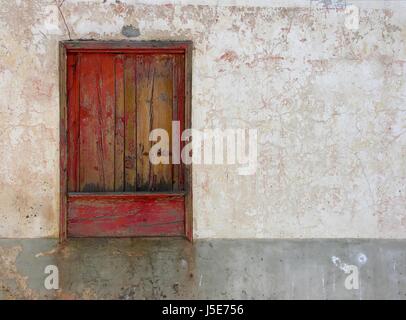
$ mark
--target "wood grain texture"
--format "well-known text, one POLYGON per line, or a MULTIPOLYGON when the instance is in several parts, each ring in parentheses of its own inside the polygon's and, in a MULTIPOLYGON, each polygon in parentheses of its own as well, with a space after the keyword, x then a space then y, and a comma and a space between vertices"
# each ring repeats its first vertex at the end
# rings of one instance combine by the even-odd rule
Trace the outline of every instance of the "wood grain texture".
POLYGON ((135 55, 128 55, 125 57, 124 70, 124 90, 125 98, 124 96, 125 108, 125 140, 124 150, 125 156, 125 191, 136 191, 136 111, 137 108, 136 103, 136 89, 135 66, 135 55))
POLYGON ((184 127, 184 55, 138 55, 126 54, 114 55, 110 54, 76 53, 70 54, 69 63, 69 140, 69 191, 97 192, 104 191, 162 191, 183 190, 183 174, 182 163, 173 168, 172 164, 162 164, 152 165, 149 160, 149 152, 153 142, 149 141, 149 133, 156 128, 167 130, 169 141, 169 148, 160 151, 171 159, 172 120, 179 120, 181 131, 184 127))
MULTIPOLYGON (((186 47, 185 54, 185 66, 183 69, 185 72, 185 102, 184 115, 185 129, 192 128, 192 105, 191 107, 192 99, 192 52, 193 48, 192 43, 188 43, 186 47)), ((185 236, 189 241, 193 241, 193 192, 192 169, 192 165, 190 164, 188 165, 184 165, 184 173, 185 177, 184 184, 184 188, 187 192, 185 198, 185 210, 186 214, 185 221, 185 236)))
POLYGON ((108 55, 92 54, 87 54, 81 56, 80 80, 80 121, 79 128, 80 132, 79 163, 80 191, 114 191, 114 130, 115 125, 114 116, 115 103, 114 90, 114 62, 112 56, 108 55))
MULTIPOLYGON (((178 115, 179 105, 178 103, 179 95, 178 89, 179 85, 179 55, 172 55, 172 72, 173 78, 172 111, 172 121, 179 121, 179 113, 178 115)), ((181 174, 180 168, 180 164, 175 163, 177 156, 180 160, 181 142, 181 131, 179 125, 179 133, 176 137, 174 132, 172 129, 172 146, 176 145, 180 148, 176 155, 172 147, 172 164, 173 162, 172 169, 172 190, 176 191, 180 190, 179 185, 179 177, 181 174)))
MULTIPOLYGON (((185 146, 185 142, 181 141, 181 135, 185 128, 191 128, 190 124, 186 122, 185 115, 185 55, 175 55, 175 64, 174 68, 176 76, 176 85, 173 92, 176 92, 177 100, 176 98, 177 103, 173 118, 180 122, 180 133, 178 138, 180 146, 180 151, 185 146)), ((174 165, 175 174, 173 178, 174 190, 184 190, 185 172, 184 165, 181 160, 178 165, 174 165)))
MULTIPOLYGON (((137 55, 137 105, 138 109, 137 116, 137 191, 169 191, 173 189, 172 184, 172 169, 170 164, 151 164, 149 160, 149 153, 152 143, 149 139, 149 135, 152 129, 165 129, 169 136, 169 144, 171 142, 172 122, 173 113, 172 109, 174 104, 173 97, 174 86, 173 77, 173 60, 171 56, 165 55, 157 55, 151 56, 137 55)), ((166 154, 170 157, 170 152, 171 144, 169 145, 167 149, 161 150, 161 154, 166 154)))
POLYGON ((67 52, 63 43, 59 43, 59 92, 60 114, 60 199, 60 209, 59 232, 59 241, 62 242, 66 240, 67 236, 67 222, 68 208, 67 203, 68 181, 67 173, 68 161, 68 156, 67 131, 68 129, 67 102, 67 52))
POLYGON ((87 40, 85 41, 63 41, 62 44, 71 52, 111 52, 121 53, 123 52, 145 54, 176 53, 184 54, 187 47, 191 45, 191 41, 129 41, 125 40, 111 41, 101 41, 87 40))
POLYGON ((114 166, 115 152, 115 61, 114 56, 105 54, 106 55, 100 55, 99 76, 98 78, 99 82, 98 93, 101 102, 98 106, 98 114, 97 112, 99 128, 99 161, 102 165, 104 180, 104 191, 114 191, 115 179, 115 170, 114 166))
MULTIPOLYGON (((154 70, 152 101, 153 115, 151 119, 152 125, 151 124, 152 129, 163 129, 168 133, 169 141, 169 145, 160 149, 161 155, 165 155, 169 157, 169 163, 171 163, 171 157, 170 152, 171 148, 172 126, 172 120, 173 112, 172 108, 173 102, 173 77, 172 60, 170 56, 166 55, 156 55, 153 60, 154 70)), ((167 191, 172 190, 172 169, 171 164, 160 163, 158 164, 152 165, 151 173, 149 179, 149 191, 167 191)))
POLYGON ((77 54, 69 54, 67 57, 67 98, 69 107, 67 111, 68 119, 67 121, 68 125, 68 132, 67 139, 69 155, 67 171, 68 181, 68 191, 79 191, 79 170, 78 166, 79 160, 79 108, 79 80, 80 60, 80 56, 77 54))
POLYGON ((154 109, 153 100, 155 73, 155 67, 153 63, 153 57, 151 56, 137 55, 137 64, 136 68, 137 80, 137 103, 139 110, 137 114, 137 191, 149 191, 149 181, 151 170, 151 164, 149 160, 149 154, 151 143, 149 140, 149 136, 152 126, 152 119, 154 116, 154 109))
POLYGON ((89 195, 70 195, 68 199, 69 203, 68 234, 69 237, 118 237, 141 236, 179 236, 184 234, 184 197, 181 195, 165 194, 151 195, 138 195, 124 194, 109 195, 101 194, 99 195, 91 194, 89 195))
POLYGON ((125 103, 124 80, 124 59, 123 55, 117 55, 115 58, 115 126, 115 143, 114 168, 115 172, 114 177, 114 191, 124 191, 124 166, 125 158, 124 154, 125 134, 125 103))

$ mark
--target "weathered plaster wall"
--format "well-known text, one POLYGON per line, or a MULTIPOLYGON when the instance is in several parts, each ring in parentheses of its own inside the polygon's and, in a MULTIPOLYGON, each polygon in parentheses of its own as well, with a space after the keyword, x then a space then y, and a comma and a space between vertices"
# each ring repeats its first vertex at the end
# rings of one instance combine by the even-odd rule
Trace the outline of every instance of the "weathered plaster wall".
POLYGON ((0 237, 37 237, 56 236, 58 231, 59 146, 58 57, 58 41, 64 39, 126 39, 121 32, 123 25, 133 25, 141 34, 134 39, 144 40, 157 39, 193 40, 195 45, 193 67, 193 126, 198 129, 214 127, 225 128, 243 127, 259 129, 259 167, 255 176, 238 176, 234 167, 214 166, 194 166, 194 209, 196 237, 364 237, 405 238, 406 232, 406 9, 400 2, 382 5, 374 1, 361 1, 360 24, 358 32, 345 29, 343 10, 325 9, 322 2, 295 1, 283 9, 281 1, 257 1, 260 6, 254 7, 255 1, 226 1, 224 6, 214 5, 222 1, 191 1, 185 5, 178 5, 179 1, 151 1, 149 5, 135 1, 89 1, 67 0, 58 8, 54 0, 14 1, 0 0, 0 237))

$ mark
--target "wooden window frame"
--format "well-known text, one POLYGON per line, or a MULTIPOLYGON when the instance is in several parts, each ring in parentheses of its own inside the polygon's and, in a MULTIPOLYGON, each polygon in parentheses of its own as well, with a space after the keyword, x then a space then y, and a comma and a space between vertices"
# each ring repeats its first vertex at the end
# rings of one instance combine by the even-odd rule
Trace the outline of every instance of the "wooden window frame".
MULTIPOLYGON (((67 98, 67 52, 118 52, 139 53, 184 53, 185 59, 185 129, 192 128, 191 104, 192 92, 192 53, 193 45, 192 41, 132 41, 128 40, 124 41, 70 40, 68 41, 59 41, 59 82, 60 104, 60 209, 59 232, 59 241, 63 243, 67 238, 68 186, 67 167, 68 146, 67 141, 67 109, 68 103, 67 98)), ((188 165, 184 164, 185 210, 185 236, 189 241, 193 241, 193 205, 192 182, 192 164, 188 165)), ((155 194, 152 192, 146 194, 155 194)))

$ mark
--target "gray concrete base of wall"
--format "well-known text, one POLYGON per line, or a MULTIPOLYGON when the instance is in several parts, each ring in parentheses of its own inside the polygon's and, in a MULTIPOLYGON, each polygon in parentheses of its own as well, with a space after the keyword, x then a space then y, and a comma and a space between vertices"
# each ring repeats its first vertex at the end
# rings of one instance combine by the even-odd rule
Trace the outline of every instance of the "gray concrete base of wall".
POLYGON ((0 244, 0 299, 7 299, 155 299, 406 299, 406 240, 197 240, 193 245, 181 239, 73 239, 60 246, 55 239, 1 239, 0 244), (48 265, 57 266, 59 273, 58 289, 46 289, 45 281, 48 276, 55 276, 55 269, 49 269, 49 274, 44 272, 48 265))

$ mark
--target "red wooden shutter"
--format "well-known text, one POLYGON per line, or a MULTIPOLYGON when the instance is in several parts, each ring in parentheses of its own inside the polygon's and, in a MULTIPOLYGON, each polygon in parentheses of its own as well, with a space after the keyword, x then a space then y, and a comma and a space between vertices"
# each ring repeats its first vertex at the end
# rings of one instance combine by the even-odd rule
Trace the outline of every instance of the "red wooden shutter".
MULTIPOLYGON (((172 121, 180 121, 181 130, 185 129, 185 49, 139 47, 122 49, 105 49, 97 47, 88 49, 72 48, 67 50, 67 80, 66 84, 67 102, 67 235, 73 237, 138 236, 166 236, 185 235, 185 167, 181 164, 166 164, 152 165, 149 160, 149 151, 153 143, 148 138, 152 129, 159 128, 166 129, 172 140, 172 121)), ((172 161, 172 148, 161 152, 168 152, 172 161)))

